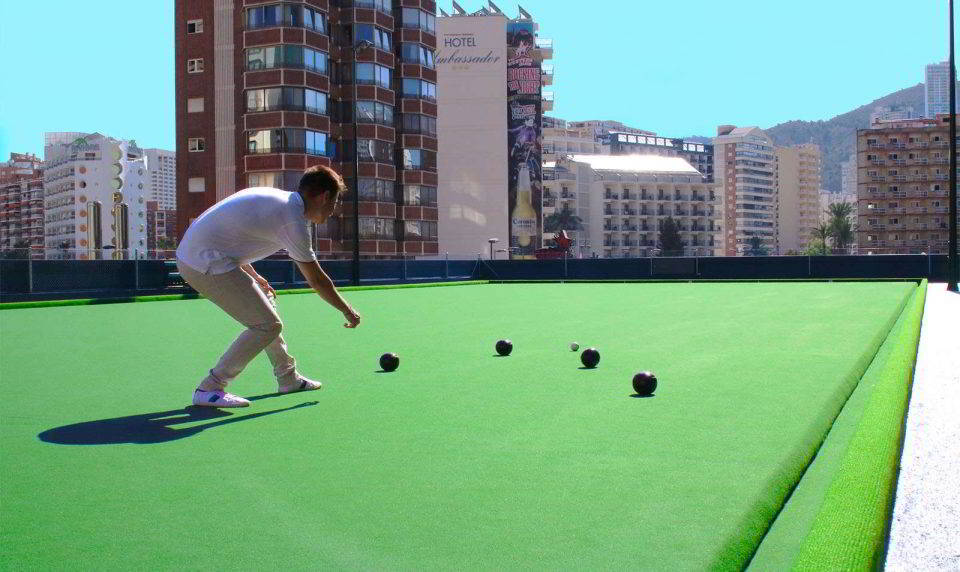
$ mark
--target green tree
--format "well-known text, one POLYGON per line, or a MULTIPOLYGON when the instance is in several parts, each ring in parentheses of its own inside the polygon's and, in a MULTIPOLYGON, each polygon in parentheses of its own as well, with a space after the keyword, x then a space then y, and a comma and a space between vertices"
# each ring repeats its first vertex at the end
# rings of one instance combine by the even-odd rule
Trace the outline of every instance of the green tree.
POLYGON ((2 258, 7 259, 28 259, 30 256, 30 242, 24 239, 20 239, 15 242, 12 249, 2 251, 2 258))
POLYGON ((660 252, 660 256, 682 256, 684 251, 684 247, 677 222, 669 215, 662 221, 659 234, 660 252))
POLYGON ((829 231, 829 235, 832 240, 833 246, 833 252, 836 254, 845 254, 852 243, 854 239, 854 225, 851 219, 853 208, 852 203, 844 202, 831 204, 826 212, 829 216, 829 220, 827 224, 829 231))
POLYGON ((566 206, 559 211, 545 217, 543 223, 545 232, 557 232, 563 230, 575 231, 582 229, 582 219, 566 206))
POLYGON ((767 256, 769 252, 759 236, 753 236, 748 240, 749 248, 745 254, 749 256, 767 256))
POLYGON ((827 255, 829 252, 827 245, 827 241, 830 237, 830 225, 821 222, 818 226, 813 229, 811 236, 813 240, 806 250, 806 254, 810 256, 816 256, 827 255))

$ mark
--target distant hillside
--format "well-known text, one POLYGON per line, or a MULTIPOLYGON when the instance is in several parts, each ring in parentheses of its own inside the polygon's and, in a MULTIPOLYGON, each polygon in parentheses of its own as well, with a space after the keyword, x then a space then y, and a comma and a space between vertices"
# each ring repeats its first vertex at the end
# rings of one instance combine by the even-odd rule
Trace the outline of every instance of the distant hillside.
POLYGON ((911 105, 918 114, 924 113, 924 94, 923 83, 895 92, 849 112, 835 117, 827 121, 790 121, 765 129, 776 144, 784 146, 811 142, 820 146, 822 157, 822 188, 840 192, 841 186, 840 163, 848 159, 855 150, 856 129, 868 127, 870 115, 875 107, 899 104, 911 105))

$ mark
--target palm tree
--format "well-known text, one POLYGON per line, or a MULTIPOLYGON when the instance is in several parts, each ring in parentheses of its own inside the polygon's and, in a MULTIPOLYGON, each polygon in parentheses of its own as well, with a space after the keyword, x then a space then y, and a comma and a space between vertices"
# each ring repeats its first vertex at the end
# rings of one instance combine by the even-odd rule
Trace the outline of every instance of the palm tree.
POLYGON ((853 211, 853 205, 845 201, 844 202, 836 203, 830 205, 827 211, 829 218, 828 226, 829 230, 829 235, 833 240, 833 249, 835 253, 844 253, 847 249, 848 245, 853 242, 853 224, 850 217, 853 211))
POLYGON ((768 255, 768 251, 764 244, 759 236, 754 236, 749 239, 749 250, 745 253, 749 256, 764 256, 768 255))
POLYGON ((812 233, 813 243, 808 247, 807 252, 808 255, 824 255, 828 253, 827 246, 827 241, 831 234, 831 227, 826 223, 821 222, 818 226, 813 229, 812 233))
POLYGON ((545 217, 543 223, 545 232, 557 232, 561 230, 565 230, 574 231, 581 230, 582 226, 582 220, 579 216, 575 215, 573 211, 566 206, 559 211, 545 217))

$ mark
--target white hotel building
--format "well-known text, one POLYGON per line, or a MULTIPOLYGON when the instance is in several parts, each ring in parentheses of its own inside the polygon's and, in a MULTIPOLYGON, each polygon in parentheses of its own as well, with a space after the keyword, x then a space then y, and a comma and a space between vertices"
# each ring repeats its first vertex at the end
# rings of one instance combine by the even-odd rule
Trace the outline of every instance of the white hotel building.
POLYGON ((144 256, 147 248, 146 201, 149 197, 149 181, 144 151, 133 142, 114 139, 95 133, 74 138, 49 133, 45 150, 44 196, 45 204, 44 234, 47 258, 88 259, 124 259, 144 256))
MULTIPOLYGON (((659 254, 659 227, 669 215, 678 223, 685 256, 713 256, 719 254, 722 246, 721 237, 722 199, 715 192, 715 185, 704 181, 703 175, 682 158, 653 155, 572 155, 544 164, 544 219, 567 208, 581 218, 582 230, 571 234, 575 241, 573 251, 575 256, 589 257, 595 255, 606 258, 655 256, 659 254)), ((544 239, 552 237, 553 231, 544 231, 544 239)))

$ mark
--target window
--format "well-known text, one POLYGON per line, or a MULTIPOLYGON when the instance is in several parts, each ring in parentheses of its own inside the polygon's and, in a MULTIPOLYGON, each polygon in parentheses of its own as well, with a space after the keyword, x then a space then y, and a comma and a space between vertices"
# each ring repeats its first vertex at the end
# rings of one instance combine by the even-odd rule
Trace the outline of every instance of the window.
POLYGON ((197 59, 189 59, 187 62, 187 69, 188 73, 203 73, 203 61, 202 57, 197 59))
POLYGON ((402 132, 409 133, 420 133, 433 136, 437 134, 436 127, 436 118, 430 116, 418 114, 401 114, 401 123, 400 127, 402 132))
POLYGON ((435 16, 425 11, 413 8, 403 8, 401 12, 401 27, 419 29, 426 31, 432 34, 435 34, 435 16))
POLYGON ((187 34, 197 34, 203 32, 203 20, 202 19, 198 20, 191 20, 187 22, 187 34))
POLYGON ((327 152, 327 134, 309 130, 289 128, 279 128, 266 130, 252 131, 248 133, 248 153, 274 153, 289 152, 325 156, 327 152))
POLYGON ((427 99, 432 101, 436 99, 436 85, 430 82, 418 79, 404 78, 402 82, 402 97, 427 99))
MULTIPOLYGON (((388 202, 392 203, 395 202, 394 189, 394 182, 389 180, 369 178, 360 178, 359 193, 361 200, 368 201, 388 202)), ((348 186, 352 189, 352 183, 348 186)))
POLYGON ((328 54, 308 47, 296 45, 278 45, 252 48, 247 49, 247 70, 256 70, 278 68, 290 68, 305 69, 322 74, 327 74, 328 54))
POLYGON ((404 169, 421 170, 436 170, 436 153, 432 151, 421 149, 402 149, 402 161, 404 169))
MULTIPOLYGON (((356 116, 356 121, 360 123, 375 123, 389 126, 393 126, 394 118, 394 110, 393 106, 377 102, 360 100, 355 102, 356 116)), ((353 115, 349 112, 353 106, 349 106, 351 102, 344 102, 347 106, 345 115, 349 117, 348 121, 353 121, 353 115)))
POLYGON ((201 97, 197 98, 188 98, 187 103, 187 109, 188 113, 196 113, 204 111, 204 98, 201 97))
POLYGON ((434 55, 434 51, 420 44, 415 43, 403 42, 401 45, 401 60, 406 63, 418 64, 431 69, 435 67, 434 55))
MULTIPOLYGON (((375 161, 385 163, 393 163, 393 143, 384 141, 367 139, 359 139, 357 143, 359 148, 361 161, 375 161)), ((350 147, 349 142, 344 142, 345 147, 350 147)))
POLYGON ((437 240, 437 223, 432 221, 426 221, 414 220, 412 221, 404 221, 403 232, 403 240, 437 240))
POLYGON ((306 6, 290 4, 272 4, 274 5, 261 6, 247 9, 247 28, 252 29, 281 26, 306 28, 321 33, 326 33, 326 16, 324 12, 306 6))
POLYGON ((205 150, 205 143, 203 138, 188 138, 188 152, 201 152, 205 150))
POLYGON ((351 4, 355 7, 360 8, 374 9, 381 12, 392 16, 392 0, 351 0, 353 1, 346 4, 351 4))
POLYGON ((360 238, 374 238, 390 240, 395 240, 395 225, 396 221, 394 219, 367 217, 360 217, 360 238))
MULTIPOLYGON (((357 84, 373 84, 387 89, 391 89, 391 72, 390 68, 371 63, 358 62, 354 64, 355 74, 355 80, 357 84)), ((345 75, 349 76, 350 65, 345 66, 347 72, 345 75)), ((345 77, 343 83, 349 83, 352 79, 345 77)))
POLYGON ((349 25, 345 29, 348 43, 351 43, 356 46, 363 42, 369 42, 379 49, 385 51, 392 51, 392 36, 390 32, 371 24, 354 24, 351 29, 349 25))
POLYGON ((325 93, 310 89, 305 89, 305 110, 312 113, 323 115, 327 115, 327 94, 325 93))
POLYGON ((307 88, 287 87, 275 87, 247 91, 247 112, 283 110, 305 110, 312 113, 321 114, 327 114, 327 94, 307 88))
POLYGON ((303 8, 303 27, 324 34, 326 33, 326 16, 324 12, 305 6, 303 8))
POLYGON ((432 187, 419 185, 403 185, 403 204, 410 206, 437 206, 437 191, 436 187, 432 187))
POLYGON ((205 192, 205 177, 192 177, 188 179, 188 193, 201 193, 205 192))

